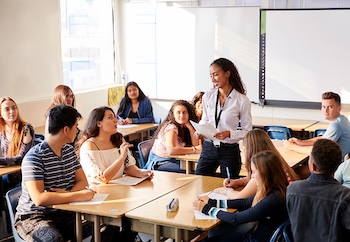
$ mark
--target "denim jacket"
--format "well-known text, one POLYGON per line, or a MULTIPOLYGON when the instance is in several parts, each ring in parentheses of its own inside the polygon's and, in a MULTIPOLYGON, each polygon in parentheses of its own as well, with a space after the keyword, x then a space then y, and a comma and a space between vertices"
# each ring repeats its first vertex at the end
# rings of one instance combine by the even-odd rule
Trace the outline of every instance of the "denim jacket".
MULTIPOLYGON (((143 98, 139 103, 138 110, 138 114, 139 118, 132 118, 132 122, 135 124, 148 123, 154 123, 153 109, 150 100, 147 98, 143 98)), ((122 115, 119 115, 124 119, 128 118, 128 117, 132 107, 131 102, 129 103, 127 103, 124 111, 122 115)))
POLYGON ((349 241, 350 223, 350 189, 345 187, 340 184, 332 177, 321 174, 311 174, 308 179, 294 182, 287 187, 287 207, 294 241, 302 242, 305 241, 339 242, 344 241, 349 241))

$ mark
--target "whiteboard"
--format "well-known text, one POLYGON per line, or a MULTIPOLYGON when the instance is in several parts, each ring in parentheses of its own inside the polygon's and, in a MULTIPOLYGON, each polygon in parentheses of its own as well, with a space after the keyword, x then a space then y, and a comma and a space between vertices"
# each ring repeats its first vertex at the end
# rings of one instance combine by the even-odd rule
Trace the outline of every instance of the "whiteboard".
POLYGON ((299 9, 297 10, 266 10, 266 30, 265 70, 266 100, 277 100, 297 102, 320 102, 322 93, 329 91, 337 92, 341 97, 344 104, 350 104, 350 74, 349 76, 350 58, 350 9, 323 9, 305 10, 299 9))
POLYGON ((259 50, 259 7, 226 7, 204 8, 197 7, 191 8, 159 7, 156 11, 156 89, 157 87, 156 97, 162 99, 183 99, 190 100, 199 91, 207 91, 213 86, 209 77, 209 65, 215 59, 222 57, 229 59, 236 65, 247 90, 247 95, 251 101, 258 101, 259 50))

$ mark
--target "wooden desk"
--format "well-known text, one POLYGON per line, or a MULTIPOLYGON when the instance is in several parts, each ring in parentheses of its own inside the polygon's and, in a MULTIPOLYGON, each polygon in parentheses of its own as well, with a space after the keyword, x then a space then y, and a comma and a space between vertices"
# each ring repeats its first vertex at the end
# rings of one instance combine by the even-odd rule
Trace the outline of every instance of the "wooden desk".
MULTIPOLYGON (((282 156, 291 167, 293 168, 297 167, 300 163, 304 162, 308 157, 308 155, 291 150, 287 149, 283 147, 283 141, 281 140, 272 140, 275 146, 282 156)), ((189 174, 194 173, 195 168, 198 162, 200 155, 201 154, 191 154, 189 155, 178 155, 173 157, 179 160, 180 160, 180 168, 182 169, 186 169, 186 174, 189 174)), ((245 169, 244 164, 243 164, 242 165, 241 174, 242 175, 246 174, 247 171, 245 169)), ((244 155, 245 154, 241 153, 242 164, 243 163, 244 163, 244 155)))
POLYGON ((329 123, 325 122, 317 122, 315 123, 309 127, 308 126, 305 130, 310 132, 314 132, 317 129, 327 129, 329 125, 329 123))
POLYGON ((188 241, 202 231, 206 231, 211 229, 220 223, 220 219, 196 220, 195 217, 192 204, 198 195, 211 191, 216 188, 222 186, 222 179, 220 178, 204 176, 199 176, 200 178, 186 185, 137 208, 126 213, 126 217, 131 219, 132 229, 134 231, 152 234, 154 234, 154 241, 159 242, 161 236, 168 238, 175 238, 175 242, 180 242, 181 240, 188 241), (179 209, 175 212, 167 212, 166 206, 172 198, 179 198, 179 209))
POLYGON ((124 137, 128 137, 129 141, 136 140, 141 140, 141 141, 145 140, 150 139, 150 130, 151 130, 158 127, 158 124, 151 123, 148 123, 144 124, 135 124, 130 127, 125 126, 124 128, 123 125, 118 125, 118 129, 117 127, 118 132, 122 134, 124 137))
POLYGON ((268 125, 272 125, 285 126, 292 129, 292 130, 299 131, 306 131, 307 128, 308 130, 309 131, 314 131, 314 124, 315 124, 320 121, 314 120, 308 120, 288 119, 279 118, 265 117, 259 117, 253 116, 252 119, 253 127, 256 127, 261 128, 268 125))
POLYGON ((154 177, 151 182, 147 180, 135 186, 129 186, 114 184, 110 184, 98 185, 96 188, 97 193, 105 193, 109 194, 106 200, 100 205, 80 205, 62 204, 52 206, 55 208, 63 210, 76 212, 76 223, 77 241, 82 241, 82 230, 81 215, 91 215, 94 225, 94 241, 96 242, 100 241, 100 222, 107 224, 118 226, 121 226, 121 219, 125 213, 150 202, 151 201, 200 178, 200 176, 192 175, 188 175, 177 173, 154 171, 154 177))
POLYGON ((4 176, 3 175, 15 173, 21 171, 21 166, 19 165, 12 165, 14 166, 10 166, 0 167, 0 176, 4 176))

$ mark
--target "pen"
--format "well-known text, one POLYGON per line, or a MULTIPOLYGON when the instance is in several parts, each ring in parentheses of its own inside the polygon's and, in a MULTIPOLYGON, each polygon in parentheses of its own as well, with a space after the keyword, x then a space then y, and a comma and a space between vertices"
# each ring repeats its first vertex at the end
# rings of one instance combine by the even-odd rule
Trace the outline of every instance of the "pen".
POLYGON ((228 180, 228 183, 230 183, 230 174, 229 169, 230 168, 226 167, 227 176, 228 180))
POLYGON ((94 192, 92 193, 96 193, 97 192, 88 186, 84 187, 88 190, 94 192))

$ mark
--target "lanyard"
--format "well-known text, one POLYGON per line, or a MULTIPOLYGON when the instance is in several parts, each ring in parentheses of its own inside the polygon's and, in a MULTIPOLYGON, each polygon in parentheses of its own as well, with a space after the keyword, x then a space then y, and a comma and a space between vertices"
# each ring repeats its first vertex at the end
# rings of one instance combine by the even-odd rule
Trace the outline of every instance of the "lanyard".
POLYGON ((215 109, 215 120, 216 128, 218 127, 218 123, 219 123, 222 111, 224 107, 224 105, 226 101, 226 100, 231 93, 233 89, 234 88, 232 88, 229 93, 228 93, 226 98, 220 108, 220 111, 218 115, 217 113, 217 109, 219 100, 219 96, 220 94, 219 90, 218 90, 216 102, 215 109))

